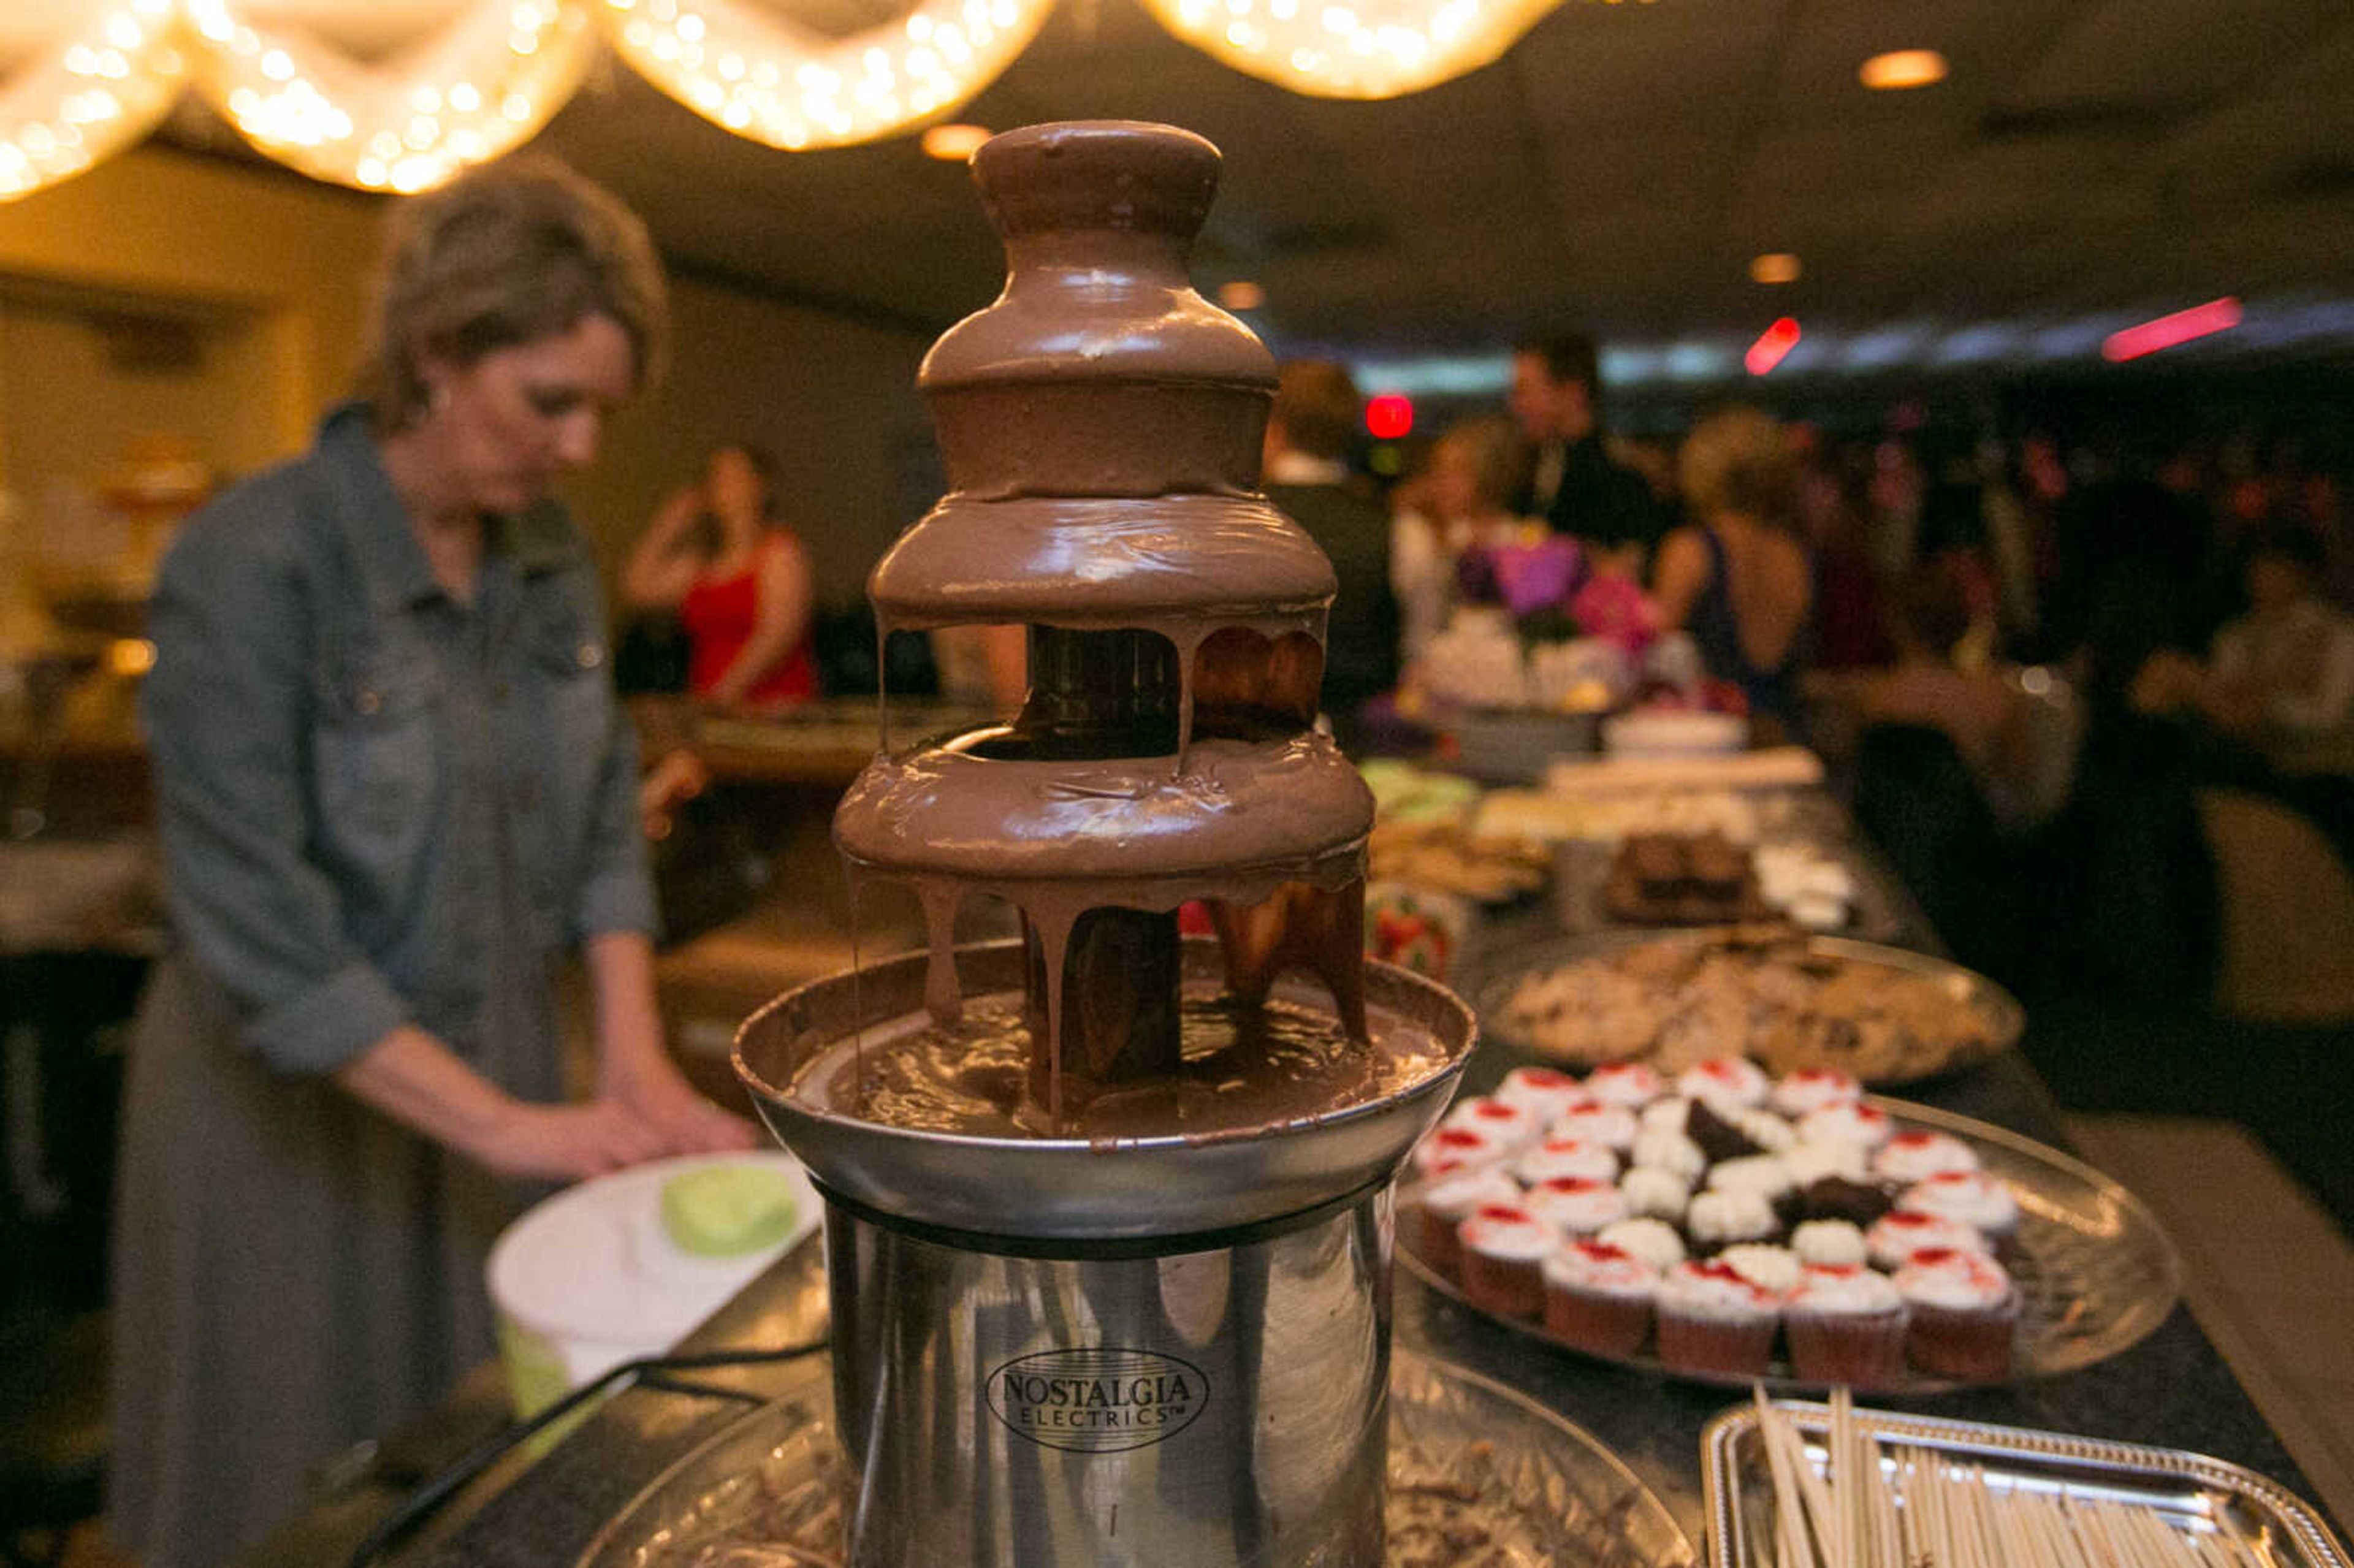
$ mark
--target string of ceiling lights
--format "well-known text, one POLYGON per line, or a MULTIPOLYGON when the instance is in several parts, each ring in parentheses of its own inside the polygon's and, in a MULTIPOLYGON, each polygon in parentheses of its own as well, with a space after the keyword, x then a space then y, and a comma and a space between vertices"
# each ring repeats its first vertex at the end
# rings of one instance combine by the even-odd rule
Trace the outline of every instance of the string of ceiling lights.
MULTIPOLYGON (((676 101, 732 132, 792 151, 877 140, 938 118, 986 88, 1037 35, 1055 0, 918 0, 904 16, 843 37, 823 34, 748 0, 475 0, 389 60, 363 61, 302 28, 258 25, 239 0, 49 0, 50 27, 0 79, 0 201, 21 197, 123 150, 154 129, 189 85, 259 151, 312 176, 356 187, 405 193, 429 189, 533 136, 577 91, 602 46, 676 101)), ((1491 62, 1562 0, 1147 0, 1148 8, 1179 37, 1246 72, 1310 96, 1374 100, 1423 90, 1491 62)))

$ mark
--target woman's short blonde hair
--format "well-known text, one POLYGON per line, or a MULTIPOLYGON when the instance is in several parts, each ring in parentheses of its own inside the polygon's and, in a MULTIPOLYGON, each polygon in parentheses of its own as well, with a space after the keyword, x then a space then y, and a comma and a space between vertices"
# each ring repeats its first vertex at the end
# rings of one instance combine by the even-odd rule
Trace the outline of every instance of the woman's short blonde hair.
POLYGON ((1500 416, 1476 416, 1453 423, 1437 438, 1432 456, 1435 461, 1440 449, 1461 453, 1480 503, 1497 511, 1509 507, 1526 477, 1525 455, 1517 429, 1510 419, 1500 416))
POLYGON ((668 344, 667 292, 658 257, 642 222, 620 200, 553 159, 530 154, 475 169, 438 191, 400 201, 390 217, 376 291, 374 355, 364 389, 382 427, 395 429, 418 418, 428 403, 421 362, 431 356, 467 366, 493 352, 567 331, 590 316, 605 315, 621 328, 631 343, 641 388, 657 377, 668 344))
POLYGON ((1795 521, 1799 464, 1778 421, 1754 408, 1733 408, 1702 418, 1686 437, 1677 461, 1678 483, 1689 510, 1699 521, 1725 513, 1744 514, 1776 526, 1789 526, 1795 521))

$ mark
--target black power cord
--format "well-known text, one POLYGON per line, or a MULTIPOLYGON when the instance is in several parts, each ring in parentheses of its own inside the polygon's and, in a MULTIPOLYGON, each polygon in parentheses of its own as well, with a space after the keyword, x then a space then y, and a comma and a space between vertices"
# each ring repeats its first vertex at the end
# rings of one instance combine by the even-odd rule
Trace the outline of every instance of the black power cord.
POLYGON ((630 1383, 651 1389, 761 1404, 767 1399, 748 1392, 679 1378, 673 1374, 782 1363, 822 1351, 831 1341, 822 1339, 765 1351, 728 1351, 643 1358, 620 1363, 526 1420, 513 1423, 419 1486, 359 1543, 347 1560, 347 1568, 370 1568, 462 1489, 509 1452, 587 1404, 630 1383))

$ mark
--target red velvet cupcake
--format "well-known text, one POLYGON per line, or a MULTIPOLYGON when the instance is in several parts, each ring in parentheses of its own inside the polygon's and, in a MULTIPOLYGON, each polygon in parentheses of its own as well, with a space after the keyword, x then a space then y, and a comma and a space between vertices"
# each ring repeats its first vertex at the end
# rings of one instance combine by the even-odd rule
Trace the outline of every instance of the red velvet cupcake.
POLYGON ((1888 1277, 1860 1264, 1807 1266, 1784 1306, 1784 1325, 1794 1371, 1805 1380, 1866 1389, 1891 1386, 1904 1374, 1908 1313, 1903 1297, 1888 1277))
POLYGON ((1714 1261, 1688 1261, 1666 1272, 1654 1299, 1659 1359, 1678 1370, 1750 1377, 1766 1373, 1779 1319, 1779 1306, 1772 1294, 1748 1280, 1729 1265, 1714 1261))
POLYGON ((1501 1139, 1479 1128, 1469 1126, 1442 1126, 1426 1134, 1415 1147, 1410 1160, 1413 1171, 1418 1179, 1435 1178, 1454 1171, 1498 1164, 1509 1151, 1501 1139))
POLYGON ((2022 1298, 2008 1274, 1991 1258, 1961 1249, 1932 1249, 1914 1253, 1893 1281, 1912 1313, 1905 1347, 1913 1366, 1925 1372, 1967 1382, 1994 1382, 2009 1376, 2013 1365, 2015 1330, 2022 1310, 2022 1298))
POLYGON ((1575 1348, 1607 1356, 1629 1356, 1639 1348, 1649 1330, 1659 1275, 1649 1264, 1617 1245, 1580 1238, 1554 1250, 1543 1263, 1545 1327, 1551 1334, 1575 1348))
POLYGON ((1460 1280, 1461 1255, 1457 1232, 1460 1223, 1482 1204, 1513 1204, 1519 1202, 1521 1188, 1503 1170, 1491 1165, 1450 1172, 1409 1192, 1405 1232, 1407 1244, 1415 1255, 1447 1279, 1460 1280))
POLYGON ((1467 1300, 1486 1310, 1507 1317, 1535 1317, 1542 1311, 1543 1294, 1542 1262, 1562 1242, 1560 1233, 1518 1203, 1483 1203, 1459 1224, 1457 1233, 1461 1253, 1460 1285, 1467 1300))

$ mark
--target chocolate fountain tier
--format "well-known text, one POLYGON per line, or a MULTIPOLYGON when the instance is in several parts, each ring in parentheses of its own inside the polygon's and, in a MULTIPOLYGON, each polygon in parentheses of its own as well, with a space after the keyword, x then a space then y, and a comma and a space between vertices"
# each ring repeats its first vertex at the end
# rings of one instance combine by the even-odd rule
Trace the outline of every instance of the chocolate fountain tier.
POLYGON ((1103 121, 1035 127, 995 138, 973 157, 973 174, 1005 246, 1010 275, 1000 300, 951 328, 928 355, 918 378, 934 411, 952 492, 973 500, 1043 495, 1140 498, 1189 492, 1243 497, 1256 492, 1260 437, 1276 379, 1272 357, 1243 324, 1203 299, 1192 287, 1185 260, 1214 192, 1219 154, 1205 140, 1167 128, 1103 121))
POLYGON ((1337 581, 1328 558, 1305 531, 1264 499, 1177 493, 1128 501, 1063 497, 988 502, 956 493, 905 532, 876 565, 867 588, 878 617, 894 628, 921 629, 958 623, 1033 623, 1083 628, 1118 628, 1176 620, 1251 627, 1269 634, 1299 628, 1320 634, 1337 581))
MULTIPOLYGON (((1425 1033, 1436 1045, 1435 1065, 1418 1079, 1379 1097, 1226 1133, 1098 1139, 976 1137, 899 1128, 820 1107, 791 1087, 811 1065, 859 1035, 904 1029, 924 1015, 928 957, 918 952, 810 984, 782 996, 749 1018, 737 1035, 734 1063, 772 1132, 807 1165, 828 1196, 909 1224, 980 1237, 1104 1245, 1210 1236, 1309 1213, 1327 1204, 1362 1199, 1387 1180, 1441 1110, 1477 1033, 1471 1011, 1456 996, 1423 978, 1385 964, 1366 963, 1366 997, 1372 1012, 1425 1033)), ((967 999, 1022 994, 1027 958, 1020 942, 959 948, 958 979, 967 999)), ((1218 986, 1222 970, 1214 943, 1185 943, 1185 973, 1199 985, 1218 986)), ((1276 995, 1310 1007, 1323 1002, 1312 982, 1276 995)))
MULTIPOLYGON (((1193 742, 1185 773, 1176 774, 1172 757, 1088 761, 1037 761, 994 758, 941 747, 873 759, 844 797, 833 825, 836 846, 863 867, 901 876, 946 875, 977 883, 1073 882, 1106 886, 1166 882, 1179 885, 1142 907, 1172 907, 1187 897, 1220 896, 1257 902, 1285 879, 1335 885, 1362 875, 1362 849, 1373 823, 1373 800, 1357 772, 1329 739, 1311 734, 1272 746, 1216 738, 1193 742), (1255 896, 1237 892, 1240 884, 1266 885, 1255 896)), ((1102 904, 1133 904, 1133 898, 1107 897, 1102 904)))

